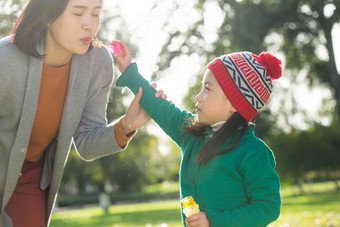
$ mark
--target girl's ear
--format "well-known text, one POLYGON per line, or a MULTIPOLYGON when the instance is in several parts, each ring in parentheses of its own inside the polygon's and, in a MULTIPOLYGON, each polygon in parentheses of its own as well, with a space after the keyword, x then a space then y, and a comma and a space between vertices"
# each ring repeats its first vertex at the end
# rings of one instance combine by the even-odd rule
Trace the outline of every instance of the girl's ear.
POLYGON ((234 113, 237 112, 236 108, 232 106, 230 109, 230 111, 234 113))

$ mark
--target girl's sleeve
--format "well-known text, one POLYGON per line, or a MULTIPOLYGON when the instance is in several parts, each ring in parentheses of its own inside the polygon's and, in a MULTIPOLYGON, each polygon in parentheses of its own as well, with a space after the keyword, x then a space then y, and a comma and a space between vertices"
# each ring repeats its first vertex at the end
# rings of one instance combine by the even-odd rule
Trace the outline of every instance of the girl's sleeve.
POLYGON ((267 149, 256 152, 253 152, 247 156, 241 163, 240 168, 244 178, 244 185, 246 192, 249 197, 249 203, 245 205, 232 210, 218 211, 208 207, 206 211, 210 220, 212 221, 212 226, 231 226, 235 227, 239 226, 241 227, 245 226, 260 227, 266 226, 270 223, 274 221, 279 217, 281 204, 279 178, 275 170, 275 161, 271 150, 267 149))
POLYGON ((144 109, 149 115, 162 129, 166 134, 180 146, 182 142, 180 138, 183 138, 183 133, 185 133, 182 127, 186 122, 186 120, 193 117, 193 115, 185 110, 181 110, 167 100, 155 97, 156 90, 154 90, 149 82, 144 77, 139 74, 137 65, 133 62, 126 70, 118 79, 116 85, 119 87, 128 87, 135 95, 140 87, 142 87, 143 93, 140 103, 144 109))

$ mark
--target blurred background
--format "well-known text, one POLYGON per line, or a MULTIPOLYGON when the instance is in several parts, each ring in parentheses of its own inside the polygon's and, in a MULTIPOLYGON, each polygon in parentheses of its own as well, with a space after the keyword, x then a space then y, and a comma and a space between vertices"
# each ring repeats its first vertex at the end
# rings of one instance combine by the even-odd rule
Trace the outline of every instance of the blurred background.
MULTIPOLYGON (((171 1, 155 0, 126 0, 122 1, 104 0, 104 10, 98 38, 108 45, 114 39, 122 40, 128 44, 142 75, 158 84, 176 105, 194 112, 195 95, 199 92, 206 63, 221 55, 237 51, 249 51, 258 54, 264 50, 269 51, 280 58, 284 65, 283 77, 274 82, 274 90, 268 105, 254 120, 256 125, 255 133, 269 145, 274 153, 282 186, 282 212, 280 218, 270 226, 340 226, 340 55, 340 0, 175 0, 171 1)), ((178 172, 181 158, 179 148, 151 121, 147 126, 140 130, 123 153, 86 163, 78 157, 76 151, 72 149, 63 177, 58 198, 58 205, 50 226, 180 226, 178 172)), ((5 37, 27 1, 23 0, 0 0, 0 38, 5 37)), ((110 94, 107 116, 109 123, 122 115, 133 98, 130 92, 113 87, 110 94)), ((115 77, 120 75, 116 70, 115 77)))

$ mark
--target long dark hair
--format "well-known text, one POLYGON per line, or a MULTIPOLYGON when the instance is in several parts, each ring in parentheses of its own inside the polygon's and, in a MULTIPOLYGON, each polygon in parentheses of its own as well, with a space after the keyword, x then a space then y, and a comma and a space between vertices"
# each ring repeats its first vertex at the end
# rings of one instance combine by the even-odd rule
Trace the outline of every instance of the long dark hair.
MULTIPOLYGON (((245 133, 249 130, 250 127, 248 122, 237 112, 232 115, 222 127, 214 134, 209 136, 206 142, 197 155, 196 160, 202 165, 206 165, 213 157, 225 154, 231 152, 240 142, 245 133), (231 143, 224 151, 219 151, 221 147, 227 139, 231 139, 231 143)), ((182 128, 186 130, 192 134, 198 136, 204 136, 206 133, 206 131, 209 126, 205 125, 201 123, 195 118, 188 124, 182 128)))
POLYGON ((70 0, 30 0, 27 4, 23 11, 9 33, 14 35, 13 40, 14 44, 22 51, 30 55, 35 57, 40 58, 44 57, 43 53, 38 53, 37 48, 37 44, 40 39, 45 37, 48 24, 52 24, 64 11, 69 1, 70 0))

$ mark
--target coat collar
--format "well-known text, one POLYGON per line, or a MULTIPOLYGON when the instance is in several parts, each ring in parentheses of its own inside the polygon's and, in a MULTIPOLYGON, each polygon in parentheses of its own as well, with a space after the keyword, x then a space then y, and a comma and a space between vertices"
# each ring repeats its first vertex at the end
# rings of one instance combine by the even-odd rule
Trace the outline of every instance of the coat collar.
POLYGON ((212 130, 212 131, 216 132, 217 131, 224 125, 226 121, 222 121, 215 123, 211 125, 210 126, 212 130))

